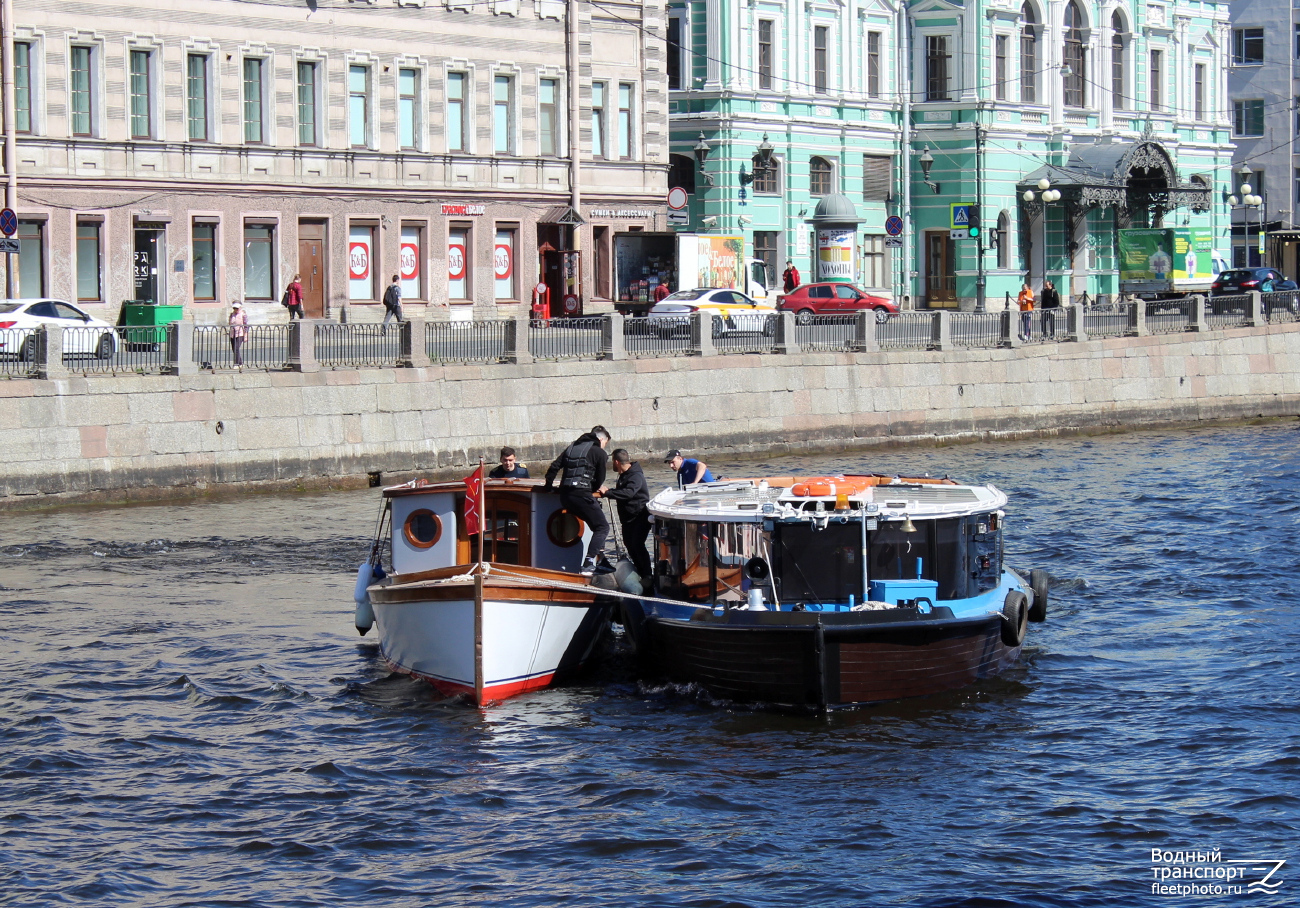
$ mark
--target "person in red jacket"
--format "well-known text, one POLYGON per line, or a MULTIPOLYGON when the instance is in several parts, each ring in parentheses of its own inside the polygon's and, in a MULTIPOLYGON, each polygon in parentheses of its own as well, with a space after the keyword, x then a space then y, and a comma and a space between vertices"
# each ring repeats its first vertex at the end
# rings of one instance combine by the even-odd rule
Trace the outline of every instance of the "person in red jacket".
POLYGON ((793 264, 791 260, 787 260, 787 266, 783 274, 783 282, 784 292, 789 293, 800 285, 800 275, 798 270, 793 264))
POLYGON ((293 280, 286 289, 286 305, 288 309, 290 322, 296 315, 299 320, 305 319, 303 305, 303 291, 299 274, 295 274, 293 280))

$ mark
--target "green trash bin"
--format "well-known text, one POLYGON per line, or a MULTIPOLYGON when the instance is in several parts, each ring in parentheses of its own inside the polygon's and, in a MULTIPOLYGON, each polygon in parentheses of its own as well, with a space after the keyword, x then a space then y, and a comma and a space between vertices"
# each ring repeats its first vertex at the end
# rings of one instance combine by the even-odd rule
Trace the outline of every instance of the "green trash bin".
POLYGON ((158 350, 166 341, 166 326, 181 320, 184 306, 157 304, 150 300, 128 300, 123 302, 122 310, 119 322, 121 332, 127 350, 158 350))

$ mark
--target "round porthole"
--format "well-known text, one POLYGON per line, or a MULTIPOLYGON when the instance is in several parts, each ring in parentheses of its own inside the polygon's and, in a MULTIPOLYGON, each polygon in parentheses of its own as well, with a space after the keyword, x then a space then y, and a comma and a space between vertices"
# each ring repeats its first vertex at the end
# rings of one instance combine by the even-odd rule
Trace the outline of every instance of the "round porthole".
POLYGON ((410 514, 405 521, 403 531, 406 541, 414 547, 422 549, 432 548, 441 538, 442 528, 442 522, 438 515, 427 509, 417 509, 410 514))
POLYGON ((574 514, 566 509, 560 509, 553 513, 547 523, 547 532, 551 542, 560 547, 569 547, 577 543, 581 540, 585 527, 584 522, 574 514))

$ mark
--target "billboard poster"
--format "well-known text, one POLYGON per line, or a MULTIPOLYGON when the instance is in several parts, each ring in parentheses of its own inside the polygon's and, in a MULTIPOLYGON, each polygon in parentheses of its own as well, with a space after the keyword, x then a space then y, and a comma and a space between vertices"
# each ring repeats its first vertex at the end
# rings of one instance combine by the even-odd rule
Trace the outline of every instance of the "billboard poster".
POLYGON ((1173 232, 1173 276, 1175 280, 1212 277, 1212 264, 1213 234, 1211 230, 1199 228, 1185 228, 1173 232))
POLYGON ((1213 231, 1207 228, 1180 227, 1176 228, 1133 228, 1120 230, 1120 281, 1152 281, 1206 279, 1212 277, 1213 231))
POLYGON ((853 278, 855 234, 855 230, 840 228, 824 228, 817 231, 817 280, 850 282, 853 278))
POLYGON ((723 236, 709 235, 699 237, 698 276, 697 287, 744 288, 744 241, 742 236, 723 236))

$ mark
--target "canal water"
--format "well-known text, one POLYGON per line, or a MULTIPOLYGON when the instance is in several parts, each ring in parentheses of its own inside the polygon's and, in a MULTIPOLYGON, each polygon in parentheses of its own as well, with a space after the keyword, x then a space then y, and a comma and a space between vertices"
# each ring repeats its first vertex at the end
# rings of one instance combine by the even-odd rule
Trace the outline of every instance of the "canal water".
MULTIPOLYGON (((1023 660, 1009 674, 948 695, 818 717, 781 716, 709 701, 689 690, 641 687, 615 657, 583 685, 537 693, 480 711, 444 702, 424 687, 385 677, 374 642, 352 629, 352 572, 365 553, 379 502, 377 490, 0 516, 0 905, 151 906, 699 906, 1025 906, 1297 904, 1300 892, 1300 728, 1300 594, 1300 427, 1273 425, 724 464, 696 451, 723 474, 911 470, 995 483, 1011 495, 1006 545, 1012 565, 1050 571, 1053 597, 1048 624, 1031 625, 1023 660), (1257 880, 1282 859, 1268 894, 1169 894, 1152 885, 1222 884, 1226 870, 1257 880)), ((646 464, 653 486, 669 479, 657 457, 646 464)))

